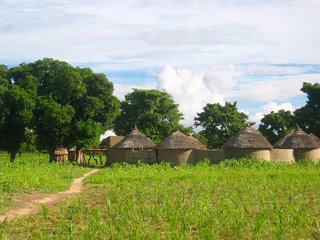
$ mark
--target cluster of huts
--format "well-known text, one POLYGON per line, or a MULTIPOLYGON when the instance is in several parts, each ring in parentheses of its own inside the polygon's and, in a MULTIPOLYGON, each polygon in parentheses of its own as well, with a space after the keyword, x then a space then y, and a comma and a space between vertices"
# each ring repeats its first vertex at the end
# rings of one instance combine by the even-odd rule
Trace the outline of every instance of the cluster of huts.
POLYGON ((137 129, 132 130, 129 134, 124 137, 116 136, 109 136, 107 146, 107 164, 112 164, 118 162, 136 163, 139 161, 152 164, 153 163, 168 162, 174 165, 180 165, 190 163, 197 163, 205 158, 209 159, 212 163, 217 163, 225 159, 238 158, 256 158, 269 161, 284 161, 289 162, 301 159, 308 159, 312 161, 317 161, 320 157, 320 140, 312 134, 308 134, 300 129, 288 135, 281 139, 273 146, 257 131, 253 128, 249 126, 228 140, 223 149, 208 149, 197 140, 178 131, 174 132, 157 145, 144 135, 137 129))

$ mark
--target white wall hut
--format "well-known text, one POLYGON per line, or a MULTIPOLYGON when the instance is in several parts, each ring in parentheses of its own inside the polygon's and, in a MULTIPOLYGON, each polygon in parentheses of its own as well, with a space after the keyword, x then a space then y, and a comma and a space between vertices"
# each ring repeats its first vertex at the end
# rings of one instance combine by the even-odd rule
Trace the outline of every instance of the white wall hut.
POLYGON ((296 132, 289 134, 281 139, 275 144, 274 143, 274 148, 279 149, 293 149, 293 153, 294 157, 295 160, 308 159, 312 161, 316 161, 320 160, 320 140, 314 135, 305 133, 303 130, 299 129, 296 132))
POLYGON ((137 129, 135 128, 119 142, 112 147, 107 151, 107 166, 117 162, 137 163, 139 161, 152 164, 157 162, 156 154, 154 150, 155 144, 148 138, 144 135, 137 129))
POLYGON ((177 131, 166 137, 163 141, 158 144, 155 149, 156 149, 158 159, 158 163, 163 162, 168 162, 175 166, 184 164, 189 163, 193 163, 197 162, 197 159, 194 159, 192 154, 194 149, 203 150, 207 149, 196 139, 192 137, 189 137, 179 131, 177 131))
POLYGON ((255 129, 249 126, 248 126, 234 136, 230 138, 227 142, 224 147, 225 152, 225 156, 227 159, 234 158, 256 158, 264 160, 270 161, 270 149, 272 149, 272 145, 255 129))

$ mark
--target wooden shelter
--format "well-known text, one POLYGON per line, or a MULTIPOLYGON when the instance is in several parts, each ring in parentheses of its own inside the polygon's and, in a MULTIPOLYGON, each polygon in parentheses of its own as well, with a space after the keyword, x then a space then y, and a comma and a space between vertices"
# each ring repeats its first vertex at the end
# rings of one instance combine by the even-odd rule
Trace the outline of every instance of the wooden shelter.
POLYGON ((70 148, 68 152, 69 152, 69 153, 68 157, 69 161, 76 161, 76 146, 75 146, 71 148, 70 148))
POLYGON ((291 133, 287 135, 274 144, 274 148, 281 149, 293 149, 294 158, 295 160, 308 159, 314 161, 316 161, 320 159, 320 140, 316 136, 312 134, 308 134, 299 128, 298 130, 293 133, 291 133))
POLYGON ((154 150, 155 144, 148 138, 143 134, 136 128, 135 128, 119 142, 112 147, 107 152, 107 165, 117 162, 138 163, 136 162, 141 161, 147 163, 157 163, 156 155, 154 150))
POLYGON ((66 162, 68 159, 68 150, 66 148, 60 147, 61 148, 56 148, 54 152, 55 161, 58 162, 63 163, 61 162, 66 162))
POLYGON ((270 161, 270 149, 272 149, 272 145, 256 130, 250 126, 248 126, 234 136, 230 138, 224 146, 226 158, 257 158, 270 161))
POLYGON ((193 157, 192 151, 195 149, 202 150, 206 150, 206 148, 196 139, 192 137, 189 137, 179 131, 176 131, 167 137, 160 143, 156 147, 157 156, 158 158, 158 162, 168 162, 174 165, 180 165, 188 163, 193 163, 197 161, 193 157))

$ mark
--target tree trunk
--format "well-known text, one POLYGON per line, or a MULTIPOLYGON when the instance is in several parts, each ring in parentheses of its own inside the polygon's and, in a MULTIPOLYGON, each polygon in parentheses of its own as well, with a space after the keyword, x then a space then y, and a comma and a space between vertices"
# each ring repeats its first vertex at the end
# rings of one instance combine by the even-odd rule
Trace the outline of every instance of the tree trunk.
POLYGON ((16 157, 17 151, 10 151, 10 162, 14 162, 16 157))
POLYGON ((81 148, 77 147, 76 148, 76 160, 77 164, 81 164, 79 163, 83 162, 83 154, 81 150, 81 148))
POLYGON ((54 153, 55 151, 55 147, 51 147, 48 151, 49 151, 50 159, 49 158, 49 163, 54 162, 55 161, 55 157, 54 153))

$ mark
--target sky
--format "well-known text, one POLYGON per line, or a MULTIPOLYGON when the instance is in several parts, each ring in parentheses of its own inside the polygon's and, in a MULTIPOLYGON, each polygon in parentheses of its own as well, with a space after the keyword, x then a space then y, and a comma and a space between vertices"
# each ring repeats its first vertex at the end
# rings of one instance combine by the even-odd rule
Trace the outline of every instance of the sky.
POLYGON ((320 0, 139 0, 23 0, 0 0, 0 63, 11 66, 48 57, 66 61, 75 66, 90 67, 95 71, 105 73, 115 86, 115 95, 121 99, 134 88, 155 89, 165 90, 170 93, 184 115, 183 125, 191 126, 197 112, 201 112, 206 103, 223 103, 227 101, 237 101, 239 110, 248 114, 250 120, 259 123, 264 114, 282 109, 293 111, 306 104, 306 96, 300 90, 304 82, 320 82, 320 0))

